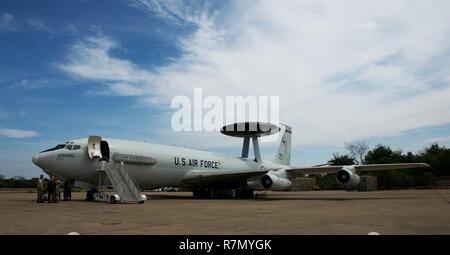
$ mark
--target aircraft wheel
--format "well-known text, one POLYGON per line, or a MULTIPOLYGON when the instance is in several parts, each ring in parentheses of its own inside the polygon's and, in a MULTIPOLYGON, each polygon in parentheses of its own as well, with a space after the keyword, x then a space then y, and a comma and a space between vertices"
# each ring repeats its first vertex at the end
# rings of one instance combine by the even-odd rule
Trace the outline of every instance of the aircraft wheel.
POLYGON ((110 198, 110 202, 111 204, 115 204, 116 203, 116 199, 115 196, 111 196, 110 198))
POLYGON ((88 190, 86 194, 86 199, 84 200, 89 201, 94 201, 94 194, 98 191, 94 190, 88 190))
POLYGON ((245 198, 253 199, 254 197, 254 191, 252 190, 246 190, 245 193, 245 198))
POLYGON ((253 190, 249 189, 244 189, 246 190, 236 190, 235 195, 236 198, 253 199, 254 198, 254 194, 253 190))
POLYGON ((196 198, 203 198, 201 199, 207 198, 211 198, 211 192, 208 190, 197 190, 193 191, 193 197, 196 198))

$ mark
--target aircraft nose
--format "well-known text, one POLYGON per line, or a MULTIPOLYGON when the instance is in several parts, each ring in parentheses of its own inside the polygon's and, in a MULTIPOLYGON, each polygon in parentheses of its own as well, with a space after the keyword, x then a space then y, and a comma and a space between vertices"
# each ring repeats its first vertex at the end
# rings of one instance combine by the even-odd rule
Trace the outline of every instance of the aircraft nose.
POLYGON ((39 162, 39 156, 40 158, 39 154, 37 154, 32 157, 32 162, 36 165, 38 166, 39 162))

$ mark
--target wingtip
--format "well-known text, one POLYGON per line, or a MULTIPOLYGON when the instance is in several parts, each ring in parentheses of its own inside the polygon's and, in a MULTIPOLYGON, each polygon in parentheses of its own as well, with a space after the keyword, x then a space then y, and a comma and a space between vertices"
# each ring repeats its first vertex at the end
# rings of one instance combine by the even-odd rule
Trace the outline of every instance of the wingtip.
POLYGON ((425 163, 417 163, 418 167, 425 168, 431 168, 431 166, 429 164, 425 163))

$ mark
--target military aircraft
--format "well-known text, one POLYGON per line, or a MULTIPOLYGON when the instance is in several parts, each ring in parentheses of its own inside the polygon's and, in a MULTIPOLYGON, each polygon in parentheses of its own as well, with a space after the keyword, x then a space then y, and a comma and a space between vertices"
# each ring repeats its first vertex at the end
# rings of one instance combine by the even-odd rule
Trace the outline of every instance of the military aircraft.
POLYGON ((421 168, 429 168, 428 164, 420 163, 382 164, 334 166, 326 165, 307 167, 295 167, 290 165, 291 157, 291 142, 292 128, 283 124, 279 126, 264 122, 241 122, 224 126, 221 130, 223 134, 243 139, 242 153, 240 157, 233 157, 222 154, 179 147, 127 140, 105 138, 94 136, 73 140, 41 152, 33 156, 32 161, 49 175, 56 176, 73 183, 73 185, 87 189, 87 200, 107 200, 111 202, 143 202, 147 198, 139 192, 144 189, 149 190, 162 187, 177 187, 192 190, 194 197, 211 198, 228 194, 235 197, 253 197, 254 190, 290 190, 294 177, 305 174, 335 174, 336 181, 340 184, 349 187, 358 185, 361 181, 358 173, 368 171, 421 168), (270 159, 262 160, 258 140, 262 136, 273 135, 279 133, 279 144, 276 154, 270 159), (102 184, 114 188, 113 194, 109 195, 102 192, 102 184), (253 146, 254 158, 249 157, 250 139, 253 146))

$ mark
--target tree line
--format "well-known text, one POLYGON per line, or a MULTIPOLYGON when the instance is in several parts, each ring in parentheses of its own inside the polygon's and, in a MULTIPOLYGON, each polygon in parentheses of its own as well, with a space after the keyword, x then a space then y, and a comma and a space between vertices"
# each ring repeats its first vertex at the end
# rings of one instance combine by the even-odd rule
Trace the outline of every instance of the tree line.
MULTIPOLYGON (((376 176, 379 189, 386 189, 409 188, 415 187, 418 188, 429 188, 434 185, 438 177, 443 176, 450 176, 450 150, 443 146, 437 144, 433 144, 416 153, 409 152, 404 153, 400 150, 395 150, 385 145, 379 144, 369 151, 369 147, 366 142, 350 143, 345 146, 349 154, 340 155, 339 153, 335 153, 328 163, 332 165, 374 164, 395 163, 426 163, 430 165, 432 169, 411 169, 388 171, 377 171, 364 173, 364 175, 376 176)), ((316 176, 317 184, 324 189, 343 189, 335 180, 334 175, 328 175, 326 176, 316 176)))
POLYGON ((10 178, 6 179, 3 175, 0 175, 0 188, 33 188, 37 187, 37 178, 27 179, 25 177, 21 176, 17 176, 10 178))

